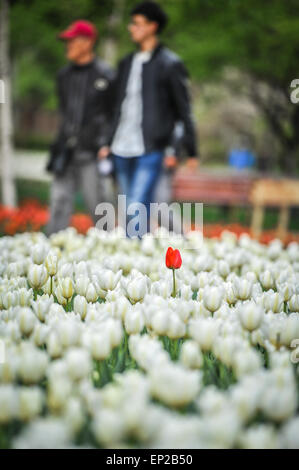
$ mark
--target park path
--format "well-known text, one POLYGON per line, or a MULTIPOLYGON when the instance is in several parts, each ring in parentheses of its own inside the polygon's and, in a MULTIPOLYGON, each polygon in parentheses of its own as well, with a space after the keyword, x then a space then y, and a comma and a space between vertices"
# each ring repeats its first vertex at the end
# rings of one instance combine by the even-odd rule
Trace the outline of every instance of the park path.
POLYGON ((24 179, 36 180, 41 181, 51 181, 51 176, 45 169, 46 164, 48 157, 48 153, 45 151, 34 151, 16 150, 15 153, 13 163, 14 173, 17 178, 24 179))
MULTIPOLYGON (((13 166, 12 164, 13 173, 17 179, 24 179, 29 180, 44 181, 46 182, 51 181, 51 176, 45 169, 48 157, 48 153, 45 151, 36 151, 18 150, 14 150, 13 166)), ((0 175, 1 173, 1 161, 0 163, 0 175)))
MULTIPOLYGON (((13 165, 14 173, 17 178, 31 180, 44 181, 46 182, 51 181, 52 177, 45 169, 48 157, 48 151, 14 150, 14 158, 13 165)), ((200 166, 200 172, 208 174, 220 175, 246 174, 247 171, 240 172, 239 170, 232 168, 224 164, 222 165, 209 166, 203 165, 200 166)), ((259 173, 249 169, 248 174, 257 174, 259 173)), ((0 172, 1 174, 1 167, 0 172)))

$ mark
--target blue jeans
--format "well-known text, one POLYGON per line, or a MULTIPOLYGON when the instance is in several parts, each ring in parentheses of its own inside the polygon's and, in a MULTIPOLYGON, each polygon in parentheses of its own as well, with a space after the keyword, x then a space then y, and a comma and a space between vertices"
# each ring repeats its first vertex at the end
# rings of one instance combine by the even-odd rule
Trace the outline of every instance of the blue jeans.
MULTIPOLYGON (((117 180, 122 194, 125 194, 127 199, 127 207, 132 203, 143 203, 146 209, 146 220, 142 220, 142 227, 146 226, 146 230, 140 230, 146 233, 149 229, 150 204, 153 200, 154 189, 162 170, 163 156, 163 151, 155 151, 136 157, 122 157, 114 154, 114 160, 117 180)), ((140 218, 143 216, 140 212, 140 218)), ((141 237, 144 233, 140 233, 141 237)))

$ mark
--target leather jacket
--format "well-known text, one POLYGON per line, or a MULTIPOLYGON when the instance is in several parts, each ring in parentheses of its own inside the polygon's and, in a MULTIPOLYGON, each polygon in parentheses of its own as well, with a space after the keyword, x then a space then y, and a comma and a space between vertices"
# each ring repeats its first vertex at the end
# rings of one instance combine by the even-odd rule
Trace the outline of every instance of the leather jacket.
MULTIPOLYGON (((196 134, 192 113, 188 83, 188 73, 182 61, 178 56, 163 45, 160 42, 153 52, 151 59, 143 65, 143 81, 142 94, 143 106, 142 127, 145 149, 146 153, 155 150, 164 150, 168 147, 177 148, 177 139, 175 133, 176 122, 182 122, 184 130, 183 144, 189 157, 199 157, 198 152, 196 134)), ((124 99, 132 61, 133 52, 120 61, 113 87, 114 103, 114 110, 109 139, 107 143, 111 144, 119 122, 122 103, 124 99)))
POLYGON ((69 64, 64 67, 58 72, 56 84, 58 97, 60 118, 60 124, 57 136, 51 147, 50 158, 47 167, 48 171, 55 171, 55 160, 65 153, 65 149, 75 149, 90 154, 91 158, 95 158, 98 150, 106 144, 110 128, 111 112, 111 100, 112 84, 115 77, 115 74, 106 63, 96 57, 92 62, 84 66, 78 66, 74 64, 69 64))

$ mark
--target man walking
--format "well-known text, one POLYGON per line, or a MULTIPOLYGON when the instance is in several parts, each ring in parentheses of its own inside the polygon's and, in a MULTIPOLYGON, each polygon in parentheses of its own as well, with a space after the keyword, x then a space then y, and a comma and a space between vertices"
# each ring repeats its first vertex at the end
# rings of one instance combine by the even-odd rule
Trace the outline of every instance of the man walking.
POLYGON ((101 188, 99 174, 97 167, 97 154, 99 149, 107 143, 111 85, 114 78, 112 70, 102 61, 95 57, 94 47, 98 34, 95 26, 88 21, 78 20, 71 25, 58 36, 66 43, 66 56, 70 63, 60 70, 57 77, 57 87, 61 122, 57 138, 52 147, 47 169, 55 174, 51 189, 50 220, 47 229, 48 234, 56 232, 67 227, 73 211, 73 202, 76 189, 81 189, 85 203, 90 214, 95 222, 95 209, 101 199, 101 188))
POLYGON ((117 179, 121 190, 127 197, 127 204, 134 203, 141 203, 145 205, 147 210, 146 220, 142 225, 147 227, 145 231, 149 231, 149 206, 152 201, 155 187, 163 167, 163 161, 167 168, 174 168, 178 162, 172 146, 176 121, 182 121, 184 128, 184 142, 189 156, 188 165, 192 168, 196 168, 197 162, 196 136, 191 111, 189 92, 187 83, 188 75, 184 65, 178 56, 163 45, 159 39, 159 35, 167 24, 167 16, 160 6, 152 1, 146 1, 137 5, 131 12, 131 21, 129 28, 132 40, 137 45, 137 51, 128 55, 119 64, 115 88, 115 111, 110 139, 111 147, 105 146, 99 151, 99 158, 106 158, 110 152, 113 154, 117 179))

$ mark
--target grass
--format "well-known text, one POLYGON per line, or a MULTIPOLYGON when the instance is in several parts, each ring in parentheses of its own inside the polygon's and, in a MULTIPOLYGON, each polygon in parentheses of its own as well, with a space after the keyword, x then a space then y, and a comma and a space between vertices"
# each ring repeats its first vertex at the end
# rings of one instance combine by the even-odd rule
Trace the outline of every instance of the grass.
MULTIPOLYGON (((41 204, 49 204, 50 198, 50 184, 46 182, 34 181, 19 179, 17 182, 17 195, 19 203, 27 199, 34 199, 38 200, 41 204)), ((82 197, 80 193, 77 193, 75 197, 75 212, 86 212, 85 204, 82 197)))

